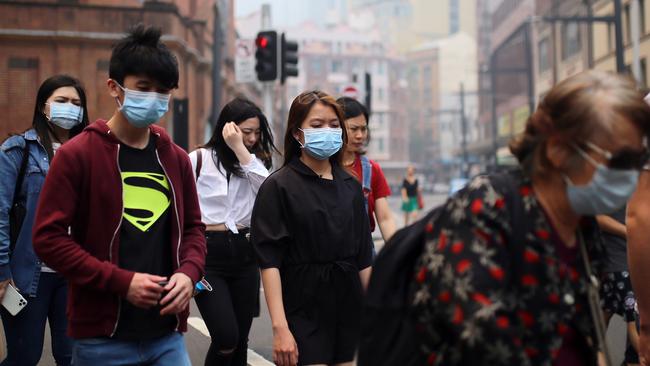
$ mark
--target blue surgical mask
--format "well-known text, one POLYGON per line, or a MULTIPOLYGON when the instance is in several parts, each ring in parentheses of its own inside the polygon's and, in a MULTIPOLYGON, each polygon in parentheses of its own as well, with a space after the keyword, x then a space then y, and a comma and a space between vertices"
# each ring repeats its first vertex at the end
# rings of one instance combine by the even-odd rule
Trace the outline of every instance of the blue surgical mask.
POLYGON ((160 120, 168 110, 170 94, 164 94, 153 92, 144 92, 132 90, 123 87, 117 84, 124 92, 124 100, 119 109, 131 124, 138 128, 144 128, 160 120))
POLYGON ((342 146, 342 128, 308 128, 306 129, 300 129, 304 134, 305 143, 301 145, 308 154, 318 160, 324 160, 329 158, 338 152, 342 146))
POLYGON ((83 108, 79 106, 75 105, 71 103, 66 103, 52 102, 48 103, 50 108, 50 115, 48 118, 50 122, 66 130, 68 130, 79 124, 81 122, 83 114, 83 108))
POLYGON ((591 181, 587 185, 581 186, 576 186, 565 176, 567 183, 567 193, 569 202, 574 212, 580 215, 594 215, 611 214, 625 205, 636 188, 639 174, 637 170, 632 169, 626 170, 611 169, 604 165, 598 163, 580 148, 575 147, 578 152, 591 164, 596 168, 591 181))

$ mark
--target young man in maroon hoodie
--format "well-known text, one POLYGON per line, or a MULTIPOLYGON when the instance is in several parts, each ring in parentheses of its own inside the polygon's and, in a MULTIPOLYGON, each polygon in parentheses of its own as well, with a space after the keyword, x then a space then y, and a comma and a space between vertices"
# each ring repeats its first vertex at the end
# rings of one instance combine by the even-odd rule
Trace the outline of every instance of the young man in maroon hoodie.
POLYGON ((68 307, 69 333, 75 340, 73 363, 78 366, 142 364, 155 365, 191 365, 180 332, 186 331, 189 305, 195 283, 202 277, 206 250, 204 233, 190 161, 186 153, 172 142, 164 130, 154 125, 167 111, 171 93, 178 85, 178 65, 174 56, 160 40, 160 30, 139 26, 114 46, 110 62, 108 88, 117 105, 116 111, 108 121, 98 120, 61 148, 52 163, 40 196, 33 239, 35 252, 46 264, 67 278, 69 285, 68 307))

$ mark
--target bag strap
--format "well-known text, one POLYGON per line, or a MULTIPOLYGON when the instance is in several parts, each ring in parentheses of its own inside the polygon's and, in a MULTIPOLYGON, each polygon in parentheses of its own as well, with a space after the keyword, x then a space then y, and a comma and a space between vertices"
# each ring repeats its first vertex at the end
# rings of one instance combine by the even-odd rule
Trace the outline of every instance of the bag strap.
MULTIPOLYGON (((525 220, 526 214, 523 199, 519 193, 520 187, 517 179, 514 179, 510 173, 506 172, 502 172, 491 175, 490 178, 494 187, 503 187, 503 191, 498 192, 503 194, 506 204, 509 210, 511 233, 509 240, 509 249, 512 254, 512 258, 520 258, 523 256, 524 246, 523 244, 526 240, 526 234, 530 223, 525 220)), ((510 266, 511 273, 517 274, 522 272, 524 263, 520 261, 511 261, 510 266)), ((512 282, 515 276, 513 276, 512 282)))
POLYGON ((16 204, 21 190, 24 179, 26 169, 29 158, 29 146, 27 140, 25 140, 25 145, 22 152, 22 158, 21 163, 17 177, 15 187, 12 203, 12 206, 16 204))
POLYGON ((372 174, 372 166, 368 157, 364 155, 361 155, 360 157, 362 168, 362 185, 364 190, 370 191, 372 190, 371 186, 372 174))
POLYGON ((202 158, 203 152, 201 148, 200 147, 197 151, 197 162, 195 172, 196 177, 196 181, 198 181, 198 177, 199 178, 202 166, 202 158))
POLYGON ((612 359, 608 347, 606 340, 606 336, 607 326, 602 312, 601 303, 599 295, 599 282, 597 278, 594 274, 591 266, 583 235, 581 230, 577 230, 577 237, 583 262, 588 280, 587 288, 589 305, 596 334, 598 345, 603 353, 605 360, 607 366, 613 365, 612 359))

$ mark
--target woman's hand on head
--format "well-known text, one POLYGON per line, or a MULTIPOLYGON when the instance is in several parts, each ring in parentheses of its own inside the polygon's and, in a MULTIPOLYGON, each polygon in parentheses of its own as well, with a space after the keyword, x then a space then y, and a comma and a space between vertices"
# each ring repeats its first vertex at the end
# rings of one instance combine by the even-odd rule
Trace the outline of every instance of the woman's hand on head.
POLYGON ((236 123, 232 122, 227 122, 224 127, 222 133, 224 140, 229 148, 234 152, 242 149, 246 150, 243 140, 243 134, 241 130, 236 123))

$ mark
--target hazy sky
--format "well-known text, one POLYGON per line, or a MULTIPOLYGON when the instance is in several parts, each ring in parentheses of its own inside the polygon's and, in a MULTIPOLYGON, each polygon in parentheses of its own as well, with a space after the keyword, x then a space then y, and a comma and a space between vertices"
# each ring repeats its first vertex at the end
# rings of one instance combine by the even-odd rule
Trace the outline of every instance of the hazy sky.
POLYGON ((262 4, 267 3, 271 5, 272 24, 274 27, 283 26, 293 26, 302 22, 309 17, 310 10, 308 5, 312 2, 311 1, 301 0, 235 0, 235 11, 236 17, 244 16, 261 9, 262 4))

